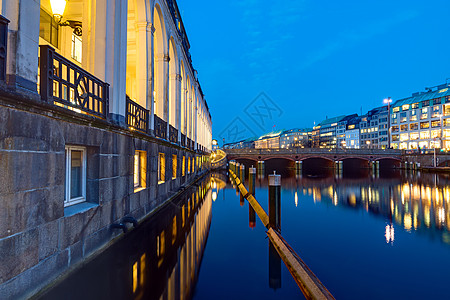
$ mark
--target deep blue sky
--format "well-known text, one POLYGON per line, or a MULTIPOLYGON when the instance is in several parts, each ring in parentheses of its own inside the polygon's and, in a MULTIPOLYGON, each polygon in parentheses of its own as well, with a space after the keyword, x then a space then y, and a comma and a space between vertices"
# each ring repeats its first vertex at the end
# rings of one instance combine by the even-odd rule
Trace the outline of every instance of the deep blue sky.
POLYGON ((369 1, 353 0, 349 1, 291 0, 274 1, 252 0, 245 1, 177 0, 190 42, 194 68, 198 70, 199 78, 213 118, 213 137, 221 139, 225 129, 234 126, 229 122, 235 122, 236 127, 245 127, 240 137, 271 131, 274 124, 276 129, 299 127, 310 127, 326 118, 345 114, 360 113, 381 105, 384 98, 390 96, 395 100, 406 97, 417 91, 423 91, 425 87, 445 83, 446 78, 450 77, 449 37, 450 27, 450 0, 383 0, 369 1), (272 110, 265 121, 246 117, 244 110, 262 91, 278 105, 279 111, 272 110))

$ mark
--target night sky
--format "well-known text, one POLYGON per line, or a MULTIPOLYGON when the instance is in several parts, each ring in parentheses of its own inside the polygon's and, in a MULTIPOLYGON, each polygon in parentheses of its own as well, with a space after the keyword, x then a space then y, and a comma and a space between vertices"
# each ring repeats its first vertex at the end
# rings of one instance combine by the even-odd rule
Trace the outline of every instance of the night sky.
POLYGON ((227 142, 259 135, 268 131, 301 127, 310 127, 328 117, 363 112, 382 104, 384 98, 391 97, 394 101, 408 96, 427 87, 444 83, 450 76, 449 38, 450 24, 450 0, 413 1, 409 0, 344 1, 292 0, 274 1, 252 0, 245 1, 177 0, 190 42, 194 68, 198 70, 199 79, 213 119, 213 137, 227 142))

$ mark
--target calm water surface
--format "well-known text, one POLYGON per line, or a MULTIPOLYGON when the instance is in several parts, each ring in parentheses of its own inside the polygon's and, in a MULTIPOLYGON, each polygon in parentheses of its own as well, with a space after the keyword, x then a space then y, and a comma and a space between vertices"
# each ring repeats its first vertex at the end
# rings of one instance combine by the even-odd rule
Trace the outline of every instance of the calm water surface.
MULTIPOLYGON (((281 234, 337 299, 423 299, 448 298, 448 271, 450 267, 450 210, 450 181, 446 176, 388 171, 373 175, 366 170, 355 170, 336 177, 331 171, 320 174, 297 176, 291 172, 279 170, 282 174, 281 209, 281 234)), ((265 230, 260 220, 252 214, 247 202, 241 202, 235 188, 228 181, 226 174, 214 174, 200 185, 161 210, 152 220, 129 233, 125 238, 42 297, 48 299, 239 299, 302 299, 302 294, 282 261, 266 239, 265 230)), ((267 173, 257 179, 256 198, 268 212, 267 173)))

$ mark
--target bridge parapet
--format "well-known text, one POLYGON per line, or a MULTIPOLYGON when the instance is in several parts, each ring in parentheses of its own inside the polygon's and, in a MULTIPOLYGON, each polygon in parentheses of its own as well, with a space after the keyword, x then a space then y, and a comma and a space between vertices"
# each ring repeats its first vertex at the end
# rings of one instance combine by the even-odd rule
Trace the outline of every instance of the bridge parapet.
POLYGON ((402 156, 403 152, 402 150, 388 149, 334 149, 312 148, 293 148, 289 149, 223 149, 228 155, 247 155, 245 154, 254 155, 289 155, 298 154, 305 155, 309 154, 318 155, 330 155, 334 154, 341 155, 355 155, 380 156, 378 155, 387 156, 402 156))
POLYGON ((325 159, 331 161, 339 161, 347 159, 359 159, 369 161, 376 161, 385 159, 389 159, 399 161, 399 162, 404 160, 402 156, 404 154, 401 150, 387 149, 332 149, 310 148, 293 148, 291 149, 225 149, 228 160, 239 159, 246 159, 256 161, 263 161, 271 159, 286 159, 292 161, 302 161, 307 159, 318 158, 325 159))

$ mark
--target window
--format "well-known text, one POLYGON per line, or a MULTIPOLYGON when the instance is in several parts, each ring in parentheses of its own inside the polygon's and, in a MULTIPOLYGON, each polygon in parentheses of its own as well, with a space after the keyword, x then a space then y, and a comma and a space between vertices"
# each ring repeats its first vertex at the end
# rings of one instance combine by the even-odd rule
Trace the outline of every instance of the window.
POLYGON ((436 121, 432 121, 431 124, 432 129, 433 128, 440 127, 440 121, 438 120, 436 121))
POLYGON ((400 115, 400 122, 402 122, 402 123, 407 121, 407 117, 406 112, 402 112, 400 115))
POLYGON ((59 43, 58 39, 59 35, 59 29, 58 25, 52 16, 46 12, 41 8, 40 11, 40 21, 39 36, 43 39, 57 48, 59 47, 59 43))
POLYGON ((134 160, 134 188, 136 192, 138 189, 142 189, 146 187, 146 166, 147 156, 145 151, 135 151, 134 160))
POLYGON ((430 132, 428 131, 421 131, 420 134, 420 139, 429 139, 430 137, 430 132))
POLYGON ((425 129, 429 128, 429 124, 430 126, 429 122, 422 122, 421 121, 420 126, 421 129, 425 129))
POLYGON ((413 103, 412 105, 411 103, 411 108, 414 109, 418 108, 418 103, 413 103))
POLYGON ((433 119, 435 117, 439 117, 439 114, 440 110, 439 106, 435 105, 437 106, 433 106, 432 115, 433 119))
POLYGON ((417 121, 417 112, 416 110, 412 110, 410 114, 410 121, 417 121))
POLYGON ((191 160, 188 156, 188 174, 191 173, 191 160))
POLYGON ((419 133, 415 132, 417 133, 410 133, 410 138, 411 140, 415 140, 419 139, 419 133))
POLYGON ((402 111, 405 111, 409 109, 409 104, 406 104, 402 106, 402 111))
POLYGON ((172 155, 172 179, 176 179, 177 175, 177 155, 172 155))
POLYGON ((444 108, 444 116, 449 116, 450 114, 450 105, 445 105, 444 108))
POLYGON ((399 126, 392 126, 392 132, 398 132, 399 130, 399 126))
POLYGON ((399 135, 392 135, 392 141, 399 141, 399 135))
POLYGON ((158 171, 158 183, 164 183, 165 181, 165 154, 163 153, 159 153, 158 171))
POLYGON ((411 123, 410 126, 410 130, 418 130, 418 123, 411 123))
POLYGON ((78 36, 73 33, 72 34, 72 45, 71 55, 73 59, 80 63, 82 62, 82 41, 81 37, 78 36))
POLYGON ((431 138, 440 138, 440 130, 432 130, 431 133, 431 138))
POLYGON ((68 206, 82 202, 86 201, 86 149, 82 147, 68 146, 65 149, 65 162, 66 166, 65 179, 65 195, 64 206, 68 206))
POLYGON ((424 101, 422 103, 422 107, 430 106, 429 105, 429 100, 424 101))
POLYGON ((395 107, 392 109, 393 113, 399 112, 400 111, 400 107, 395 107))
POLYGON ((407 124, 402 125, 400 127, 400 131, 407 131, 408 129, 407 124))

